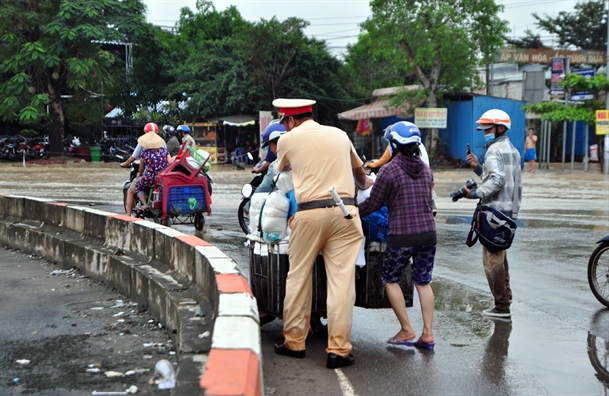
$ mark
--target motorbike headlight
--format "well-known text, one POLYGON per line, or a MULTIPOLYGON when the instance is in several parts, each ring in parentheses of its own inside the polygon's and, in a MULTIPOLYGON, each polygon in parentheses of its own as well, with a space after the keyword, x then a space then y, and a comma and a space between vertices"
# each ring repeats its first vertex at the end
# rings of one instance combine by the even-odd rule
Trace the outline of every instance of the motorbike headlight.
POLYGON ((243 186, 241 191, 243 198, 250 198, 252 194, 253 190, 252 186, 248 183, 243 186))

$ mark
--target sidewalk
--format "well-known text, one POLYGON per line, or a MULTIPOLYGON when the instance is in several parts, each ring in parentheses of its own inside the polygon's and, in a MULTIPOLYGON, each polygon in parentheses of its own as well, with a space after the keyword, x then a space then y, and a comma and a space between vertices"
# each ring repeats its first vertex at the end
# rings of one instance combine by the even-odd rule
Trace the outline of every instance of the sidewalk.
POLYGON ((147 382, 153 376, 155 364, 163 358, 175 363, 175 356, 170 352, 173 348, 164 329, 146 312, 140 312, 140 308, 98 282, 82 276, 77 272, 66 273, 65 269, 43 259, 14 250, 0 247, 0 374, 0 395, 13 395, 28 394, 44 396, 91 395, 93 391, 123 391, 132 386, 137 386, 139 395, 149 395, 163 392, 147 382), (137 373, 127 376, 107 377, 106 372, 128 373, 131 369, 137 373), (30 360, 26 366, 16 362, 22 359, 30 360), (98 373, 86 372, 90 368, 97 369, 98 373), (51 275, 56 270, 64 272, 58 275, 51 275))

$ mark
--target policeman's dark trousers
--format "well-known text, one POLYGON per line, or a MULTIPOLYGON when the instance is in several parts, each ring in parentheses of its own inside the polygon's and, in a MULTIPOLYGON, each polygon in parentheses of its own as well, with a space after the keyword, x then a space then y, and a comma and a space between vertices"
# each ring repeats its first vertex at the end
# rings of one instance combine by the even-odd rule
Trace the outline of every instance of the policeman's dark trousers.
POLYGON ((490 252, 484 245, 482 248, 483 264, 484 268, 491 292, 493 294, 496 308, 503 311, 510 311, 510 301, 512 298, 512 292, 510 286, 510 282, 509 269, 507 257, 507 250, 502 250, 495 253, 490 252))
POLYGON ((290 267, 287 278, 283 313, 285 345, 292 350, 304 350, 306 338, 309 330, 312 300, 312 269, 319 252, 323 253, 327 277, 328 346, 326 352, 345 357, 352 351, 351 335, 355 297, 355 264, 363 238, 362 225, 355 206, 346 206, 353 218, 345 219, 339 207, 313 209, 297 212, 290 220, 291 235, 288 250, 290 267))

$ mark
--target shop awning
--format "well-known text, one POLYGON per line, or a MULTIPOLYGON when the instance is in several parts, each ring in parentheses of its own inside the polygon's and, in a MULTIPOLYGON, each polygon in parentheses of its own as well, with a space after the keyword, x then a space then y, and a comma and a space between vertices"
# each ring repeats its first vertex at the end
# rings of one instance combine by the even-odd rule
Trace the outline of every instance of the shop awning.
POLYGON ((257 117, 249 115, 239 114, 235 115, 225 116, 209 119, 210 122, 222 122, 226 125, 231 126, 241 127, 242 126, 255 125, 257 117))
POLYGON ((356 121, 357 120, 369 118, 381 118, 391 116, 396 116, 402 118, 409 118, 413 116, 408 110, 406 106, 398 107, 386 107, 390 104, 390 99, 381 99, 369 104, 358 107, 338 114, 339 119, 352 120, 356 121))

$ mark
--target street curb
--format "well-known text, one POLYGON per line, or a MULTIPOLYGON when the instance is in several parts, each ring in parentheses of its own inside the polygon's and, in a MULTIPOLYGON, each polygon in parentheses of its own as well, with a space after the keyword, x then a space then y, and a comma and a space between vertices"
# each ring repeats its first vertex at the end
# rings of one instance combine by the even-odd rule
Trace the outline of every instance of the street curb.
POLYGON ((145 308, 163 324, 175 342, 178 360, 177 383, 172 395, 260 395, 264 393, 259 323, 257 305, 247 282, 236 263, 215 247, 202 239, 153 223, 130 217, 43 199, 0 194, 0 243, 35 254, 68 267, 76 267, 87 276, 104 281, 107 285, 126 295, 145 308))

